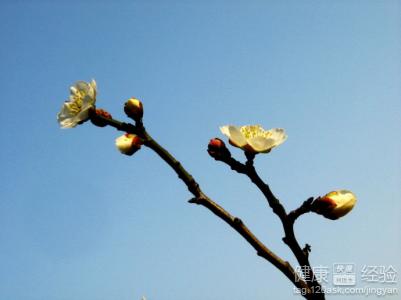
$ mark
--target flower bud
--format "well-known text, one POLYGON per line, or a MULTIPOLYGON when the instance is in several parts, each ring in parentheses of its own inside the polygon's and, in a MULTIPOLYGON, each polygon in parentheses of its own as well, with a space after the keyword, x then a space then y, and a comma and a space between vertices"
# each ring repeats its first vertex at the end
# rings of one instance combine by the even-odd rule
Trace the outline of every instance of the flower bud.
POLYGON ((352 210, 355 205, 356 201, 356 197, 351 191, 345 190, 340 190, 336 191, 332 191, 324 196, 317 199, 313 202, 313 211, 324 216, 325 217, 332 220, 335 220, 345 215, 352 210))
POLYGON ((96 117, 99 116, 104 118, 109 119, 113 118, 112 117, 111 114, 106 111, 102 109, 98 109, 92 108, 89 113, 91 116, 92 114, 91 121, 94 125, 95 125, 99 127, 104 127, 107 125, 106 121, 101 118, 96 117))
POLYGON ((215 158, 221 157, 225 155, 229 155, 230 154, 225 144, 221 139, 217 138, 214 138, 209 141, 207 152, 208 150, 209 155, 215 158))
POLYGON ((129 117, 136 121, 140 121, 142 119, 143 115, 143 105, 141 101, 135 98, 130 98, 125 104, 124 106, 124 110, 128 117, 129 117))
POLYGON ((143 142, 141 138, 134 134, 131 134, 127 133, 117 138, 115 142, 116 146, 121 153, 128 155, 132 155, 142 147, 140 146, 144 143, 143 142))

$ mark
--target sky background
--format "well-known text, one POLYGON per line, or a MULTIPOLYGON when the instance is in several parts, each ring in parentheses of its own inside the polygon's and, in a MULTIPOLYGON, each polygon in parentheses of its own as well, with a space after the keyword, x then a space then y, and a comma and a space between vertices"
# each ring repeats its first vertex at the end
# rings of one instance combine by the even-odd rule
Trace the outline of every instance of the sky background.
MULTIPOLYGON (((241 218, 268 247, 296 266, 295 260, 281 240, 283 233, 280 223, 256 188, 247 179, 209 157, 206 150, 210 137, 221 137, 219 125, 262 124, 265 128, 284 127, 289 139, 269 154, 256 157, 257 169, 288 210, 294 209, 310 196, 318 196, 337 189, 350 189, 358 196, 358 203, 350 214, 335 222, 310 213, 299 219, 295 226, 300 243, 312 244, 311 262, 313 266, 328 266, 330 283, 333 263, 352 263, 356 265, 358 287, 398 287, 400 293, 400 285, 371 284, 360 281, 362 265, 391 265, 401 273, 401 227, 401 156, 400 122, 401 108, 401 7, 399 1, 340 1, 333 1, 46 1, 0 1, 0 56, 1 120, 0 177, 0 300, 136 300, 145 294, 148 300, 302 299, 293 295, 292 284, 271 265, 256 255, 254 250, 234 231, 204 208, 186 203, 192 196, 164 162, 148 149, 143 149, 131 157, 121 155, 114 146, 114 139, 122 134, 111 128, 97 128, 88 123, 73 129, 61 130, 56 121, 56 115, 75 81, 96 79, 98 86, 97 106, 106 109, 117 119, 127 120, 122 109, 125 101, 134 95, 144 102, 145 125, 154 138, 172 152, 195 177, 205 192, 233 214, 241 218)), ((362 296, 328 296, 327 299, 366 299, 362 296)), ((239 159, 244 159, 241 151, 233 148, 232 153, 239 159)))

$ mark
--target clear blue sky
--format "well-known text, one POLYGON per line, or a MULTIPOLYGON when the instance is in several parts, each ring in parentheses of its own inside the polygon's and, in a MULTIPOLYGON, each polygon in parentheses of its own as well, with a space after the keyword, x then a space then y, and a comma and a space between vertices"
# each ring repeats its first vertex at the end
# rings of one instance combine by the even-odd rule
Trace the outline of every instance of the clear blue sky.
MULTIPOLYGON (((401 158, 400 120, 401 110, 401 10, 399 1, 340 1, 98 1, 2 1, 0 5, 0 56, 1 118, 0 253, 0 300, 134 300, 146 295, 149 300, 302 299, 293 295, 291 283, 269 264, 257 256, 244 240, 204 208, 185 203, 191 196, 169 168, 153 153, 145 148, 130 158, 119 154, 113 140, 121 134, 110 128, 102 129, 87 124, 71 130, 60 130, 55 117, 75 80, 96 80, 98 84, 98 106, 107 109, 116 119, 126 119, 121 105, 132 95, 142 99, 145 109, 145 123, 151 134, 177 157, 199 181, 205 192, 235 215, 240 216, 273 251, 294 263, 292 255, 281 241, 283 229, 251 182, 209 157, 205 149, 209 139, 220 134, 217 127, 227 124, 261 124, 267 128, 284 127, 289 140, 269 154, 257 157, 257 168, 287 209, 295 208, 306 198, 342 188, 351 189, 358 197, 357 205, 350 215, 334 222, 317 215, 306 215, 295 225, 300 242, 312 244, 311 262, 315 265, 330 266, 339 262, 354 262, 358 269, 365 265, 393 265, 400 274, 401 158)), ((232 150, 239 159, 243 155, 239 150, 232 150)))

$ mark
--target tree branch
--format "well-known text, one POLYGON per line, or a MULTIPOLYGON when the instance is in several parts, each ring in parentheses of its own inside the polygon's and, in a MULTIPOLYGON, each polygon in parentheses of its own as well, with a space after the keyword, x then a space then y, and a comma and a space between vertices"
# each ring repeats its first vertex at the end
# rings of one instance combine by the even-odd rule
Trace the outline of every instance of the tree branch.
POLYGON ((290 222, 294 223, 295 222, 297 218, 306 213, 308 213, 312 211, 313 210, 312 203, 314 202, 314 198, 312 196, 305 201, 303 203, 300 207, 292 211, 288 214, 288 218, 290 222))
POLYGON ((309 259, 310 245, 307 244, 302 250, 295 236, 294 229, 294 222, 299 216, 312 210, 312 206, 313 198, 310 198, 303 203, 299 208, 287 214, 285 209, 278 199, 272 192, 268 184, 263 181, 258 174, 253 164, 253 162, 255 155, 245 152, 247 159, 246 163, 244 164, 234 159, 228 150, 224 155, 214 156, 215 160, 222 161, 239 173, 247 175, 250 180, 258 187, 265 197, 273 211, 279 218, 281 220, 285 235, 283 239, 284 243, 290 248, 304 272, 305 279, 310 276, 311 280, 306 282, 312 291, 319 291, 314 294, 313 299, 325 299, 324 294, 320 293, 321 287, 314 275, 313 270, 310 264, 309 259))
MULTIPOLYGON (((91 120, 95 119, 99 119, 106 124, 124 132, 136 134, 144 140, 144 145, 152 150, 156 153, 175 171, 178 176, 185 184, 190 192, 195 196, 189 202, 204 206, 229 225, 243 237, 256 251, 259 256, 267 260, 283 273, 296 287, 306 292, 302 295, 309 300, 316 299, 308 283, 301 278, 288 262, 283 260, 261 242, 240 219, 233 216, 205 194, 204 194, 199 185, 192 176, 170 153, 156 142, 146 131, 142 124, 136 126, 118 121, 111 118, 107 118, 94 114, 90 114, 91 120)), ((255 172, 252 178, 255 178, 255 184, 259 186, 268 199, 273 200, 271 205, 274 211, 286 217, 284 208, 274 196, 267 185, 259 177, 255 172)), ((248 167, 234 160, 232 162, 232 168, 238 171, 248 167)))

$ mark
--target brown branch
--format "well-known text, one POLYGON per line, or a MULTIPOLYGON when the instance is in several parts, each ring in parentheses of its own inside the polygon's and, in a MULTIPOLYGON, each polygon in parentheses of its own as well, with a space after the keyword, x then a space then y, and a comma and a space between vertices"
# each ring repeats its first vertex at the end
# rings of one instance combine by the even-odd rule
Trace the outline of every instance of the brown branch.
POLYGON ((285 209, 280 202, 274 195, 267 184, 260 178, 255 169, 253 165, 253 157, 248 153, 246 153, 248 159, 245 165, 232 157, 231 154, 219 157, 215 157, 215 159, 223 162, 230 166, 232 170, 234 170, 239 173, 247 175, 252 182, 256 185, 263 194, 268 202, 269 205, 272 209, 275 214, 278 215, 281 220, 285 220, 287 215, 285 209))
POLYGON ((305 270, 304 275, 307 279, 307 276, 312 278, 307 283, 311 290, 312 291, 319 291, 313 294, 313 299, 325 299, 325 297, 319 283, 316 279, 309 261, 310 245, 306 244, 304 248, 301 248, 295 236, 294 229, 294 222, 299 216, 312 210, 313 197, 307 200, 297 209, 287 214, 285 209, 278 199, 272 192, 268 184, 267 184, 261 179, 256 170, 253 163, 255 155, 245 152, 247 159, 245 165, 232 157, 229 151, 225 151, 223 155, 212 156, 217 160, 225 163, 239 173, 247 175, 250 180, 258 187, 265 197, 273 211, 281 220, 285 235, 282 241, 290 248, 303 270, 305 270))
POLYGON ((312 203, 314 202, 314 198, 312 196, 305 201, 303 203, 300 207, 292 211, 288 214, 288 218, 290 222, 294 223, 297 218, 306 213, 308 213, 312 211, 313 209, 312 203))
MULTIPOLYGON (((91 114, 91 119, 99 119, 103 122, 121 131, 136 134, 144 140, 144 145, 151 149, 155 152, 175 171, 178 176, 185 184, 190 192, 195 196, 189 202, 204 206, 229 225, 243 237, 256 251, 259 256, 267 260, 283 273, 296 287, 306 292, 302 295, 309 300, 316 299, 308 283, 301 278, 288 262, 283 260, 261 242, 240 219, 233 216, 210 198, 201 190, 199 185, 192 176, 186 170, 179 161, 174 158, 169 152, 157 143, 146 131, 142 124, 135 126, 131 124, 120 122, 111 118, 105 118, 95 114, 91 114)), ((263 189, 264 194, 270 198, 274 197, 271 207, 278 212, 285 215, 285 210, 271 192, 267 185, 259 178, 255 171, 256 179, 255 184, 260 185, 263 189)), ((233 161, 233 169, 240 169, 249 167, 233 161)))

